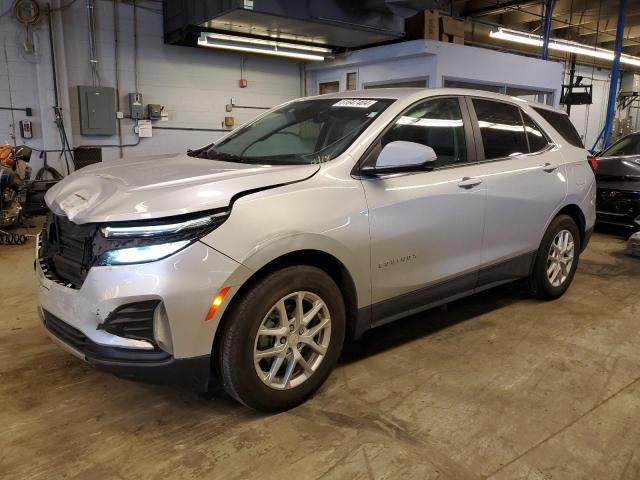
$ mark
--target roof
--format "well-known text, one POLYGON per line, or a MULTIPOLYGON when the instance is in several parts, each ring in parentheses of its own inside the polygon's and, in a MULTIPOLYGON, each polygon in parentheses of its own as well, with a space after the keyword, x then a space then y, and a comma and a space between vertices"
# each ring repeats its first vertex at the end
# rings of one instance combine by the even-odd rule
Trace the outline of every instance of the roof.
POLYGON ((516 101, 523 104, 527 104, 537 108, 541 107, 553 111, 564 113, 564 111, 548 105, 530 102, 526 100, 508 95, 481 90, 457 88, 380 88, 376 89, 369 89, 339 92, 315 96, 306 98, 375 98, 398 99, 414 99, 427 98, 432 96, 449 95, 459 95, 474 96, 511 102, 516 101))

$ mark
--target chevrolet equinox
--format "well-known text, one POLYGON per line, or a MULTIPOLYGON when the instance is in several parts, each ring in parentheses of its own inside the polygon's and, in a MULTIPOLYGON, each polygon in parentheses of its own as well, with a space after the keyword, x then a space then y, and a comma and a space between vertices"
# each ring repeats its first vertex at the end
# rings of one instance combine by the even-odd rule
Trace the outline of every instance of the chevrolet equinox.
POLYGON ((324 383, 339 358, 345 338, 356 339, 366 330, 513 280, 527 279, 532 293, 543 300, 561 297, 572 281, 580 255, 589 240, 595 220, 594 159, 589 157, 567 116, 557 109, 498 94, 460 89, 379 89, 302 98, 276 107, 210 145, 182 154, 101 163, 76 171, 48 191, 46 199, 50 212, 38 240, 36 268, 40 287, 40 314, 45 331, 59 346, 95 367, 123 376, 177 383, 204 390, 213 376, 235 400, 262 411, 283 410, 301 403, 324 383))

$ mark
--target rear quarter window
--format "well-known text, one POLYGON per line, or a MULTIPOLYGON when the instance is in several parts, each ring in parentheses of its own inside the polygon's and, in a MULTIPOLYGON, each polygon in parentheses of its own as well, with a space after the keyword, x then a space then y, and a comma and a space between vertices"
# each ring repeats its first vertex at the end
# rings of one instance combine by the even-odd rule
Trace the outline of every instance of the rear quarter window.
POLYGON ((575 147, 584 148, 584 145, 577 131, 566 114, 553 111, 547 109, 532 107, 535 111, 545 119, 563 138, 567 142, 575 147))

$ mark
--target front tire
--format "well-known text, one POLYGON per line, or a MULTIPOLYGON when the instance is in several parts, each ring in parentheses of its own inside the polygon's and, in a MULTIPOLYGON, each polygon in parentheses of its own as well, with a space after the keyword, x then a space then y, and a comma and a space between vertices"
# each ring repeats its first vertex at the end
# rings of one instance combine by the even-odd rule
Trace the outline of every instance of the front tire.
POLYGON ((344 342, 346 317, 343 299, 335 282, 322 270, 309 266, 291 266, 271 273, 242 293, 224 321, 218 352, 218 370, 223 386, 227 393, 248 407, 262 411, 276 411, 289 409, 303 402, 315 392, 324 382, 337 362, 344 342))
POLYGON ((556 217, 549 226, 543 238, 536 256, 536 260, 529 281, 532 292, 538 298, 549 300, 561 297, 570 286, 576 271, 580 253, 581 239, 578 227, 572 218, 564 214, 556 217))

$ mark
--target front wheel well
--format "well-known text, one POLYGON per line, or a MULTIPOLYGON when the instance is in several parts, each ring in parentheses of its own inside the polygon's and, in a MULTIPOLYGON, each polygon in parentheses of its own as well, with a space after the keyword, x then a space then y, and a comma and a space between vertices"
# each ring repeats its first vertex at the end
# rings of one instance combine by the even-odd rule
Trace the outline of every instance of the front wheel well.
POLYGON ((581 210, 577 205, 573 204, 569 204, 564 207, 558 212, 556 216, 564 214, 567 215, 573 219, 578 227, 580 235, 580 248, 582 251, 583 242, 586 236, 586 223, 584 215, 581 210))
POLYGON ((269 262, 256 271, 240 287, 223 313, 214 341, 212 358, 216 358, 218 349, 218 343, 221 337, 220 333, 226 318, 229 318, 228 312, 232 311, 237 300, 254 285, 270 273, 293 265, 306 265, 315 267, 323 271, 331 277, 340 290, 345 306, 347 325, 347 334, 349 338, 355 336, 357 313, 357 293, 355 284, 349 272, 342 262, 332 255, 322 251, 309 249, 290 252, 269 262))

